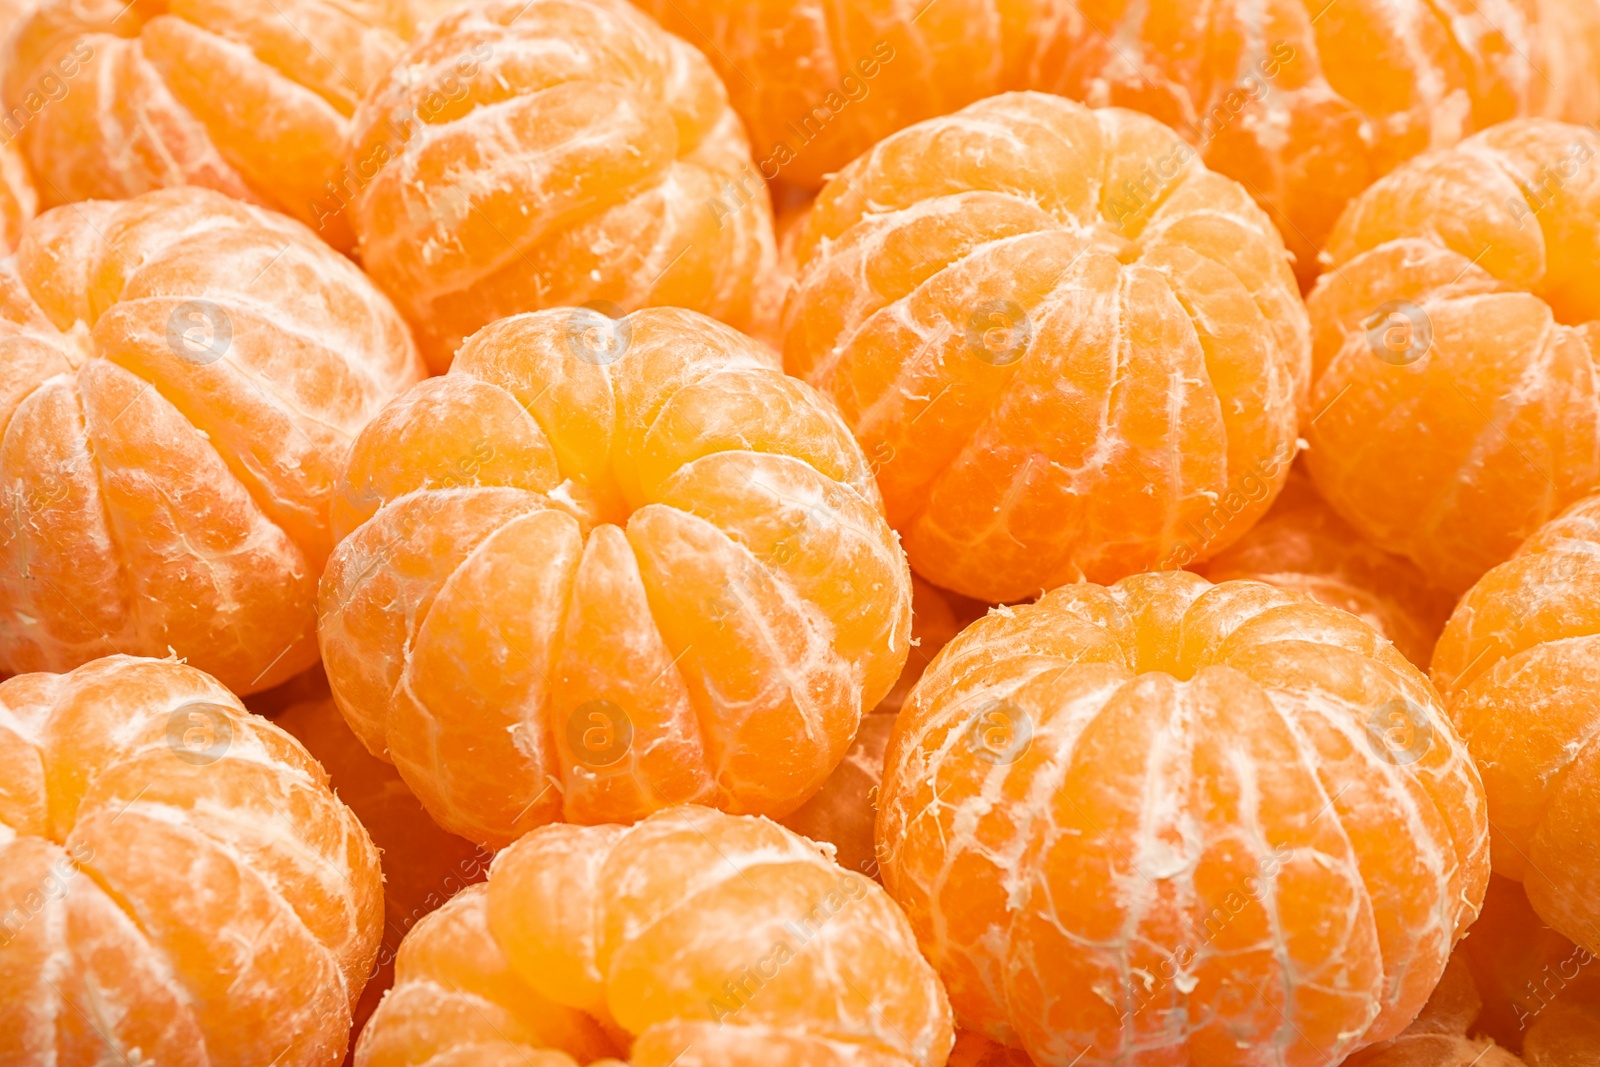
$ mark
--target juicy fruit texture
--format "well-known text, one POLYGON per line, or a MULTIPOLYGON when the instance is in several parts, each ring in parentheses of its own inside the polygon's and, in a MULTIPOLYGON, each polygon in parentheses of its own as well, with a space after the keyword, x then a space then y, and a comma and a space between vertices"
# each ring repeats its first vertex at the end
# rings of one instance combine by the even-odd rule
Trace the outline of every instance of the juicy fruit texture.
POLYGON ((315 583, 332 544, 327 514, 339 463, 365 420, 425 372, 401 318, 363 274, 297 223, 207 190, 177 187, 118 203, 88 202, 46 212, 29 227, 14 258, 0 263, 0 423, 0 668, 10 671, 64 670, 115 651, 154 655, 175 651, 240 694, 270 688, 316 662, 315 583))
POLYGON ((38 213, 38 197, 24 159, 14 140, 6 140, 0 147, 0 255, 14 250, 27 223, 38 213))
POLYGON ((1457 938, 1474 917, 1489 874, 1483 787, 1426 679, 1387 642, 1356 617, 1257 582, 1210 583, 1182 571, 1139 575, 1108 588, 1084 583, 1054 590, 1032 605, 992 611, 946 646, 918 684, 896 725, 887 756, 878 823, 885 887, 907 911, 920 943, 944 978, 960 1025, 1026 1051, 1047 1067, 1131 1062, 1319 1067, 1403 1031, 1433 991, 1457 938))
POLYGON ((1482 1006, 1464 950, 1465 940, 1453 953, 1439 984, 1416 1019, 1398 1037, 1362 1050, 1345 1061, 1346 1067, 1474 1067, 1521 1067, 1521 1062, 1514 1055, 1485 1038, 1467 1036, 1482 1006))
POLYGON ((787 368, 833 396, 876 468, 892 525, 902 533, 913 568, 937 585, 987 601, 1017 600, 1072 580, 1106 581, 1158 566, 1181 566, 1226 547, 1262 515, 1286 474, 1309 377, 1306 316, 1276 230, 1239 185, 1204 169, 1171 131, 1146 117, 1118 109, 1092 110, 1058 97, 1023 92, 995 97, 896 133, 849 166, 820 193, 796 250, 800 274, 784 313, 787 368), (1154 165, 1164 180, 1142 190, 1130 185, 1154 165))
POLYGON ((1500 121, 1535 112, 1581 122, 1600 118, 1600 90, 1594 85, 1592 61, 1600 44, 1600 15, 1588 0, 1498 0, 1441 7, 1418 0, 1340 0, 1335 10, 1321 0, 1234 0, 1199 6, 1188 0, 1155 0, 1140 4, 1103 0, 1089 4, 1050 3, 1059 21, 1037 64, 1044 76, 1033 85, 1102 106, 1125 106, 1145 112, 1178 130, 1199 149, 1208 167, 1245 183, 1281 230, 1306 285, 1317 273, 1317 255, 1345 203, 1402 161, 1500 121))
POLYGON ((1600 952, 1600 858, 1593 845, 1600 832, 1600 496, 1581 501, 1541 528, 1508 561, 1488 572, 1459 602, 1435 650, 1431 675, 1482 774, 1488 796, 1495 872, 1522 882, 1534 911, 1553 928, 1593 953, 1600 952))
POLYGON ((47 203, 129 198, 159 188, 193 184, 274 209, 310 225, 333 246, 346 250, 354 240, 346 217, 323 206, 341 158, 352 114, 363 95, 399 54, 411 23, 397 0, 44 0, 13 36, 5 62, 4 97, 7 112, 27 115, 20 139, 47 203))
POLYGON ((874 835, 877 790, 881 781, 884 754, 895 718, 913 686, 939 650, 962 629, 954 607, 941 591, 913 575, 911 644, 907 660, 893 689, 864 718, 843 760, 815 795, 797 810, 780 820, 784 826, 813 840, 834 844, 836 862, 846 869, 876 877, 878 866, 874 835))
POLYGON ((936 976, 920 955, 905 919, 877 884, 830 862, 807 841, 765 820, 682 806, 661 811, 632 828, 549 826, 529 834, 496 857, 486 889, 470 889, 420 924, 402 946, 396 987, 376 1012, 357 1049, 356 1067, 401 1067, 426 1062, 569 1067, 629 1048, 632 1067, 941 1067, 953 1043, 949 1007, 936 976))
POLYGON ((294 736, 326 770, 332 788, 359 820, 380 852, 383 877, 383 930, 377 956, 353 1016, 353 1034, 359 1031, 393 981, 396 955, 412 927, 467 886, 484 880, 491 854, 467 841, 436 827, 391 765, 372 756, 349 728, 328 694, 319 670, 313 669, 323 691, 320 697, 295 703, 273 718, 274 723, 294 736))
POLYGON ((1318 490, 1351 525, 1382 548, 1410 557, 1438 586, 1459 594, 1557 512, 1600 485, 1600 379, 1593 374, 1600 343, 1600 288, 1593 283, 1593 264, 1600 240, 1600 137, 1591 129, 1540 120, 1517 120, 1488 129, 1448 151, 1415 159, 1380 181, 1349 206, 1328 243, 1333 265, 1308 300, 1313 326, 1315 370, 1307 463, 1318 490))
POLYGON ((1033 1067, 1032 1061, 1020 1050, 1001 1045, 971 1031, 957 1031, 955 1044, 948 1062, 948 1067, 1033 1067))
POLYGON ((357 115, 347 164, 359 187, 352 209, 364 264, 407 314, 435 371, 444 370, 464 338, 502 316, 554 306, 587 304, 625 310, 668 305, 690 308, 750 330, 777 313, 761 303, 775 259, 770 202, 764 185, 750 176, 749 143, 706 58, 621 0, 491 0, 446 17, 432 27, 369 94, 357 115))
POLYGON ((844 6, 813 0, 635 0, 670 31, 703 50, 721 76, 733 105, 751 133, 755 171, 763 178, 813 190, 883 138, 915 122, 945 114, 1000 91, 1026 87, 1036 47, 1035 33, 1043 5, 996 0, 861 0, 844 6))
POLYGON ((12 1064, 144 1062, 195 1067, 275 1063, 281 1067, 333 1067, 344 1056, 352 1014, 377 948, 383 913, 378 856, 360 822, 332 793, 321 768, 289 734, 245 710, 236 697, 211 677, 175 662, 113 656, 61 675, 26 674, 0 684, 0 950, 0 1062, 12 1064))
POLYGON ((441 826, 493 846, 553 820, 627 823, 675 802, 703 802, 734 811, 782 816, 800 805, 841 761, 863 714, 889 691, 906 659, 910 626, 910 573, 886 522, 867 462, 826 398, 775 369, 759 344, 704 316, 679 309, 647 309, 614 322, 586 309, 553 309, 499 321, 468 339, 449 374, 424 382, 379 414, 351 451, 333 518, 343 539, 321 580, 321 647, 335 697, 368 749, 391 760, 441 826))
POLYGON ((1434 588, 1414 565, 1365 541, 1316 494, 1302 468, 1297 466, 1268 514, 1233 545, 1194 570, 1214 583, 1245 578, 1262 581, 1357 615, 1390 640, 1413 664, 1426 671, 1435 643, 1453 605, 1449 597, 1434 588))

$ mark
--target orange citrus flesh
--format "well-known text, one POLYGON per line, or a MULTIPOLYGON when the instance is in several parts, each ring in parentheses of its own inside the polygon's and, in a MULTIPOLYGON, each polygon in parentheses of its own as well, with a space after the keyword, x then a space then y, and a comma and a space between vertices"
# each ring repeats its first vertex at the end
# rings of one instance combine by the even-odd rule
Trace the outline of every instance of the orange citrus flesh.
POLYGON ((1239 579, 1257 579, 1357 615, 1394 643, 1396 648, 1419 668, 1426 670, 1436 641, 1454 603, 1433 586, 1409 560, 1380 550, 1356 533, 1317 495, 1301 465, 1293 468, 1284 489, 1264 518, 1230 547, 1193 570, 1215 583, 1239 579))
POLYGON ((9 671, 65 670, 111 652, 181 656, 240 694, 270 688, 316 662, 315 583, 333 543, 327 514, 339 463, 366 419, 425 372, 401 318, 363 274, 296 222, 204 190, 185 186, 119 202, 89 202, 48 211, 29 226, 14 258, 0 262, 0 341, 6 348, 0 390, 0 666, 9 671))
POLYGON ((356 1067, 406 1067, 421 1063, 561 1067, 624 1054, 634 1067, 937 1067, 945 1063, 953 1041, 949 1006, 934 970, 921 957, 907 922, 878 884, 833 864, 808 841, 766 820, 687 806, 659 811, 634 827, 552 825, 530 833, 495 858, 487 888, 471 887, 418 925, 401 947, 396 986, 376 1011, 357 1048, 356 1067))
POLYGON ((827 399, 774 368, 759 344, 697 312, 649 308, 616 321, 585 309, 553 309, 499 321, 468 340, 449 374, 417 386, 379 415, 355 443, 333 513, 342 536, 321 582, 321 647, 335 697, 368 750, 393 762, 439 824, 495 847, 549 821, 629 822, 675 802, 704 802, 732 811, 783 816, 805 802, 842 760, 864 712, 889 692, 906 659, 910 626, 910 579, 864 457, 827 399))
POLYGON ((5 60, 4 103, 20 126, 20 140, 47 204, 130 197, 166 186, 197 185, 283 212, 314 228, 324 240, 343 250, 354 243, 349 220, 330 197, 356 105, 399 54, 413 25, 402 0, 43 0, 17 29, 5 60))
POLYGON ((784 311, 786 367, 833 396, 874 465, 890 516, 918 573, 944 588, 987 601, 1018 600, 1071 580, 1107 581, 1156 566, 1178 567, 1221 550, 1262 515, 1287 474, 1310 367, 1306 318, 1276 230, 1238 184, 1204 169, 1170 129, 1131 111, 1089 108, 1039 92, 1000 95, 896 133, 848 166, 818 197, 796 250, 800 275, 784 311))
POLYGON ((910 691, 937 652, 962 629, 955 610, 941 591, 913 575, 911 645, 907 661, 893 689, 864 717, 844 759, 814 796, 797 810, 780 820, 784 826, 817 842, 826 842, 835 846, 835 859, 844 869, 876 877, 878 866, 874 836, 877 791, 882 777, 883 757, 894 720, 910 691))
POLYGON ((1184 571, 1133 576, 1109 587, 1081 583, 1054 590, 1032 605, 994 610, 947 645, 922 677, 896 724, 887 753, 877 830, 886 888, 907 911, 920 942, 946 982, 958 1022, 1050 1066, 1126 1063, 1322 1067, 1410 1025, 1433 990, 1456 940, 1477 912, 1489 870, 1483 786, 1426 678, 1364 621, 1260 582, 1211 583, 1184 571))
POLYGON ((249 712, 213 678, 176 661, 112 656, 63 674, 26 674, 0 684, 0 933, 0 1062, 11 1064, 141 1063, 203 1067, 264 1065, 333 1067, 345 1054, 352 1013, 376 954, 382 921, 382 887, 376 850, 356 817, 334 795, 319 764, 286 732, 249 712))
POLYGON ((1497 122, 1533 112, 1583 122, 1600 119, 1600 89, 1592 75, 1600 49, 1600 11, 1588 0, 1491 0, 1441 7, 1416 0, 1297 0, 1234 0, 1198 6, 1190 0, 1096 1, 1040 0, 1056 22, 1041 51, 1035 88, 1058 92, 1097 106, 1123 106, 1146 112, 1174 128, 1199 150, 1208 167, 1244 183, 1283 233, 1302 281, 1308 285, 1318 271, 1317 255, 1345 204, 1399 162, 1497 122))
POLYGON ((466 336, 506 315, 555 306, 589 304, 624 310, 670 305, 701 311, 748 330, 777 313, 762 304, 775 258, 769 195, 750 170, 749 143, 706 58, 622 0, 489 0, 434 23, 370 92, 355 119, 346 167, 358 188, 353 213, 363 263, 412 321, 430 365, 442 372, 466 336))
POLYGON ((1350 1067, 1472 1067, 1475 1063, 1487 1067, 1520 1067, 1521 1062, 1516 1056, 1481 1036, 1468 1037, 1482 1005, 1466 955, 1464 940, 1454 951, 1437 987, 1416 1019, 1397 1037, 1361 1050, 1344 1062, 1350 1067))
POLYGON ((958 1030, 947 1067, 1033 1067, 1033 1062, 1023 1051, 996 1043, 977 1033, 958 1030))
POLYGON ((393 982, 396 954, 411 928, 467 886, 485 879, 492 854, 436 826, 390 764, 373 757, 349 728, 333 702, 318 668, 312 670, 322 694, 294 703, 273 718, 274 723, 298 739, 327 772, 332 788, 366 828, 381 856, 384 897, 384 926, 377 956, 353 1016, 353 1035, 358 1032, 393 982))
POLYGON ((14 139, 0 143, 0 254, 14 251, 28 222, 38 213, 38 197, 24 158, 14 139))
POLYGON ((1549 925, 1590 952, 1600 952, 1600 856, 1593 846, 1600 829, 1600 496, 1578 502, 1536 532, 1511 559, 1485 574, 1460 601, 1435 650, 1431 674, 1481 772, 1488 798, 1494 870, 1522 882, 1534 911, 1549 925))
POLYGON ((753 152, 752 174, 811 191, 883 138, 915 122, 946 114, 999 91, 1026 87, 1044 4, 1003 0, 861 0, 845 5, 805 0, 635 0, 669 30, 705 52, 726 85, 733 106, 749 128, 753 152))
POLYGON ((1313 328, 1315 369, 1307 462, 1318 489, 1343 518, 1381 548, 1408 556, 1437 584, 1457 595, 1515 550, 1539 525, 1600 484, 1600 383, 1592 373, 1600 338, 1600 288, 1593 284, 1593 263, 1600 243, 1600 135, 1586 128, 1540 120, 1516 120, 1482 132, 1453 149, 1421 157, 1392 172, 1349 205, 1328 243, 1332 266, 1308 299, 1313 328))
POLYGON ((1592 997, 1585 1003, 1561 1003, 1554 1005, 1532 1025, 1524 1045, 1523 1059, 1528 1067, 1589 1067, 1600 1062, 1600 997, 1592 997))

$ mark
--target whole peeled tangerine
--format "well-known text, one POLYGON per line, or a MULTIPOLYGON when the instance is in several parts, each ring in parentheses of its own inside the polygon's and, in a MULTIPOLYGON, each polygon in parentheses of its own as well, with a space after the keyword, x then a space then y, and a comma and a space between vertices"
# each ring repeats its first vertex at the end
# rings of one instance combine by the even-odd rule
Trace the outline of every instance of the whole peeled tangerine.
POLYGON ((442 373, 465 338, 500 317, 554 306, 590 304, 618 312, 648 306, 678 306, 700 311, 748 331, 765 326, 774 315, 767 282, 776 262, 770 201, 764 184, 752 175, 748 141, 706 57, 623 0, 490 0, 473 4, 436 22, 370 91, 355 119, 344 172, 362 262, 411 320, 430 366, 442 373))
POLYGON ((631 822, 675 802, 701 802, 736 812, 785 816, 815 792, 845 755, 863 713, 890 691, 908 654, 911 580, 862 453, 826 398, 774 368, 768 349, 705 316, 679 309, 646 309, 616 321, 586 309, 553 309, 498 321, 468 340, 448 374, 417 385, 377 417, 352 448, 333 518, 341 536, 321 586, 321 649, 336 700, 368 750, 391 760, 441 826, 496 846, 550 821, 631 822))
POLYGON ((1600 857, 1593 846, 1600 828, 1600 497, 1588 497, 1546 524, 1507 561, 1489 571, 1461 598, 1435 650, 1431 674, 1480 769, 1487 790, 1495 872, 1521 882, 1534 911, 1550 927, 1592 953, 1600 952, 1600 857))
POLYGON ((1042 1067, 1160 1062, 1207 1067, 1337 1063, 1357 1049, 1398 1035, 1422 1009, 1483 898, 1490 865, 1484 787, 1426 678, 1370 626, 1354 616, 1257 581, 1210 584, 1185 571, 1055 589, 1031 605, 993 610, 945 647, 915 688, 890 740, 877 822, 884 880, 946 984, 959 1025, 1025 1050, 1042 1067))
POLYGON ((843 170, 819 195, 796 247, 798 275, 784 312, 784 353, 787 369, 831 395, 875 465, 891 523, 903 535, 913 569, 939 586, 988 601, 1023 599, 1069 580, 1109 581, 1152 568, 1182 566, 1223 549, 1261 516, 1287 475, 1310 370, 1306 315, 1278 233, 1239 184, 1204 169, 1192 148, 1152 119, 1121 109, 1093 110, 1058 97, 1019 92, 995 97, 893 134, 843 170))
POLYGON ((395 987, 376 1011, 356 1050, 355 1067, 405 1067, 425 1063, 552 1067, 598 1064, 621 1067, 614 1055, 637 1067, 943 1067, 953 1042, 949 1003, 898 909, 877 884, 826 859, 812 843, 766 820, 680 806, 658 812, 635 826, 549 826, 529 834, 496 856, 487 885, 468 888, 418 925, 400 946, 395 987))
POLYGON ((61 674, 27 673, 0 683, 0 940, 0 1064, 17 1065, 157 1064, 174 1067, 275 1064, 279 1067, 335 1067, 345 1056, 353 1009, 371 969, 383 923, 383 891, 377 851, 353 813, 335 796, 322 769, 288 733, 250 712, 214 678, 174 661, 112 656, 61 674))
POLYGON ((357 431, 382 405, 425 373, 405 325, 388 301, 355 266, 292 220, 200 188, 183 186, 119 202, 94 201, 53 209, 29 225, 14 257, 0 266, 0 667, 8 671, 65 670, 112 652, 164 656, 173 651, 242 695, 275 686, 316 662, 315 586, 332 545, 327 514, 339 466, 357 431))

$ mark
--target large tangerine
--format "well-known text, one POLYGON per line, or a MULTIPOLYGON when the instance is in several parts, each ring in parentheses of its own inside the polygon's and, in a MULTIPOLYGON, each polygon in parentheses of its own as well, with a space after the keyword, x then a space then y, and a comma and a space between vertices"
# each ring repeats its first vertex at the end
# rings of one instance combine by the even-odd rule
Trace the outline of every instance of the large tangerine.
POLYGON ((175 651, 240 694, 269 688, 315 663, 315 585, 332 543, 327 513, 339 462, 366 419, 424 372, 403 321, 364 275, 296 222, 207 190, 183 186, 120 202, 87 202, 51 210, 29 225, 14 259, 0 262, 0 420, 0 666, 9 671, 64 670, 114 651, 156 655, 175 651))
POLYGON ((1174 133, 1145 116, 1117 109, 1092 110, 1053 95, 1022 93, 998 96, 895 133, 848 167, 819 194, 796 250, 800 274, 785 311, 786 367, 833 396, 877 469, 891 523, 902 533, 913 568, 937 585, 987 601, 1017 600, 1079 577, 1099 581, 1206 558, 1235 539, 1265 511, 1287 473, 1309 371, 1307 323, 1277 232, 1238 184, 1204 169, 1174 133), (1123 186, 1154 160, 1163 171, 1160 187, 1133 196, 1123 186))
POLYGON ((0 1063, 74 1066, 130 1061, 187 1067, 264 1065, 334 1067, 344 1055, 352 1016, 377 948, 383 916, 378 855, 358 820, 332 793, 322 769, 288 733, 247 712, 237 698, 211 677, 175 662, 113 656, 61 675, 26 673, 0 685, 0 916, 0 1063))
POLYGON ((775 259, 769 194, 750 169, 749 142, 706 58, 622 0, 490 0, 451 14, 430 27, 368 95, 355 120, 346 169, 357 189, 352 210, 363 262, 413 323, 431 367, 442 372, 465 337, 502 316, 556 306, 591 304, 614 311, 669 305, 699 310, 748 331, 777 313, 763 304, 775 259))
POLYGON ((378 416, 352 448, 333 518, 342 536, 321 582, 321 647, 335 697, 369 750, 391 760, 442 826, 476 840, 501 845, 550 820, 630 822, 675 802, 702 801, 732 810, 782 816, 801 804, 841 761, 863 714, 890 690, 905 660, 910 626, 910 580, 864 457, 827 399, 778 371, 761 345, 702 315, 678 309, 647 309, 614 321, 584 309, 554 309, 495 322, 467 341, 448 375, 422 383, 378 416))
POLYGON ((14 33, 5 63, 4 100, 8 113, 24 116, 20 139, 47 205, 94 199, 124 199, 166 186, 199 185, 291 215, 343 250, 354 241, 347 217, 325 206, 358 100, 397 57, 414 25, 403 0, 42 0, 14 33))
POLYGON ((1587 0, 1486 0, 1442 9, 1420 0, 1276 0, 1232 0, 1198 7, 1188 0, 1044 2, 1040 4, 1055 24, 1043 32, 1032 88, 1059 92, 1097 106, 1122 106, 1144 111, 1176 129, 1199 150, 1208 167, 1244 183, 1280 229, 1306 286, 1319 272, 1318 254, 1345 204, 1399 163, 1420 153, 1452 144, 1467 134, 1518 115, 1542 114, 1582 123, 1600 119, 1600 89, 1591 75, 1600 52, 1600 10, 1587 0))
POLYGON ((1592 266, 1600 240, 1600 136, 1591 129, 1541 120, 1517 120, 1493 127, 1449 150, 1418 158, 1391 173, 1350 204, 1327 244, 1332 266, 1308 300, 1313 326, 1315 373, 1306 462, 1319 491, 1346 520, 1382 548, 1410 557, 1438 586, 1458 595, 1561 509, 1600 486, 1600 382, 1592 372, 1600 342, 1600 287, 1594 286, 1592 266))
POLYGON ((1593 844, 1600 831, 1600 496, 1578 502, 1538 530, 1511 559, 1488 572, 1462 597, 1435 650, 1431 674, 1482 774, 1487 793, 1495 872, 1522 882, 1534 912, 1554 929, 1592 953, 1600 952, 1600 857, 1593 844))
POLYGON ((1430 684, 1386 641, 1356 617, 1257 582, 1210 583, 1185 571, 1130 577, 1109 588, 1086 584, 1061 587, 1031 605, 992 611, 947 645, 916 687, 889 743, 878 823, 885 887, 907 911, 922 946, 944 978, 959 1024, 1026 1051, 1038 1064, 1324 1065, 1402 1031, 1423 1006, 1481 900, 1489 869, 1483 789, 1430 684))
POLYGON ((766 820, 683 806, 659 812, 632 827, 551 825, 529 834, 496 857, 486 889, 471 888, 418 925, 402 946, 396 986, 379 1008, 357 1048, 356 1067, 398 1067, 425 1062, 572 1067, 626 1049, 633 1067, 941 1067, 952 1045, 949 1005, 933 969, 921 957, 906 921, 880 887, 860 874, 841 870, 802 838, 766 820))

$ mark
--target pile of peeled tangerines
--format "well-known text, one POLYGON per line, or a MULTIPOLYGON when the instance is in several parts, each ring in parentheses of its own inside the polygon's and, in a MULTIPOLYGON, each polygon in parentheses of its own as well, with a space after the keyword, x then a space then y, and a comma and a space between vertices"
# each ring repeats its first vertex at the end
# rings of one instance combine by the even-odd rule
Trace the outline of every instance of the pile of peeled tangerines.
POLYGON ((0 1067, 1600 1067, 1600 0, 0 0, 0 1067))

